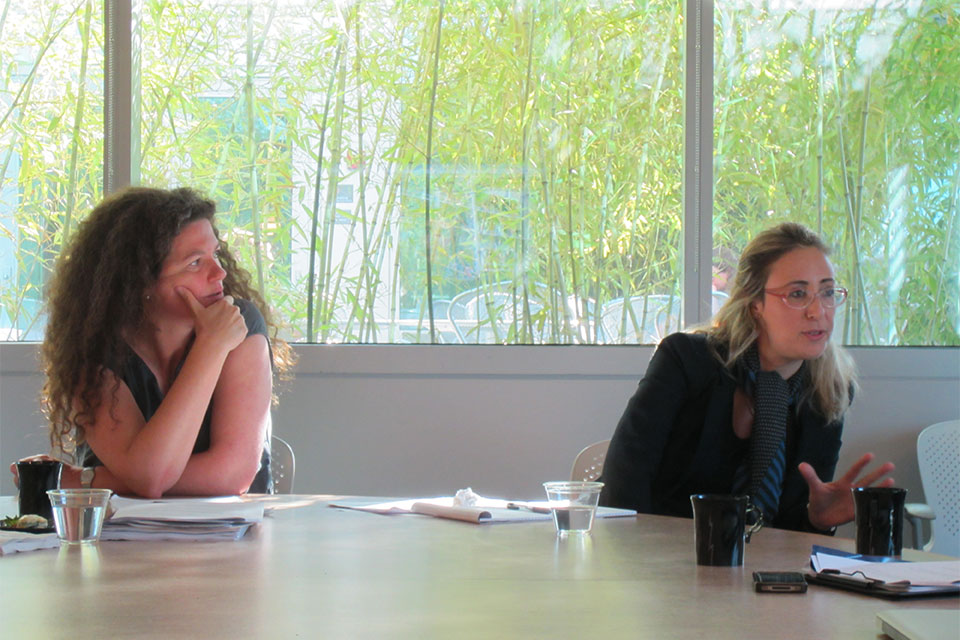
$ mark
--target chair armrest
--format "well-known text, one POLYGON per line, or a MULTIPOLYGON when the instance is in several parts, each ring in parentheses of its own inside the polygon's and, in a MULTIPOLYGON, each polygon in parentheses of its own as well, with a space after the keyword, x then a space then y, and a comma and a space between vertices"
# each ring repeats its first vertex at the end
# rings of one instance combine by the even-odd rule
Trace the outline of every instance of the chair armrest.
POLYGON ((906 516, 908 520, 918 519, 919 520, 932 520, 936 518, 934 511, 929 505, 922 503, 907 503, 904 507, 906 516))

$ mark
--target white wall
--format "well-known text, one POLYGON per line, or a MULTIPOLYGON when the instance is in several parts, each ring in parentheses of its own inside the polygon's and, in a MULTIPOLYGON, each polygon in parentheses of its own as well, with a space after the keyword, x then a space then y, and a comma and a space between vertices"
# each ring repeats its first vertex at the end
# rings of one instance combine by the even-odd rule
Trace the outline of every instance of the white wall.
MULTIPOLYGON (((540 496, 542 481, 567 477, 574 454, 584 445, 610 436, 652 353, 653 347, 561 347, 377 346, 333 345, 296 347, 300 357, 295 380, 287 384, 274 415, 274 432, 292 443, 297 455, 296 491, 390 496, 447 495, 467 486, 484 495, 524 498, 540 496)), ((920 429, 934 422, 960 417, 960 348, 859 348, 851 350, 860 368, 862 389, 847 420, 840 466, 844 468, 861 453, 869 450, 898 464, 897 483, 909 489, 908 502, 922 499, 914 445, 920 429)), ((36 402, 42 382, 36 363, 37 345, 0 344, 0 460, 7 461, 47 449, 45 427, 36 402)), ((9 472, 0 480, 0 494, 10 495, 14 490, 9 472)))

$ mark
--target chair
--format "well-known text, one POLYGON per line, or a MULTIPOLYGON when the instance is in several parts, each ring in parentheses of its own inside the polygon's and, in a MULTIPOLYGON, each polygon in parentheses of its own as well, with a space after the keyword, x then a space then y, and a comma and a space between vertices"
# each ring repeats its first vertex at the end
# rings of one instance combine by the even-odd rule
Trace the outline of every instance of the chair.
POLYGON ((960 419, 934 424, 922 430, 917 441, 917 453, 922 485, 927 504, 911 503, 906 505, 905 514, 912 527, 915 547, 920 548, 922 520, 930 521, 930 540, 922 546, 923 550, 953 556, 960 556, 960 419))
POLYGON ((576 481, 594 481, 601 475, 605 458, 610 443, 609 439, 594 443, 582 449, 575 458, 571 472, 571 480, 576 481))
MULTIPOLYGON (((608 301, 602 306, 600 323, 604 341, 609 344, 657 344, 669 334, 681 330, 681 297, 675 294, 635 294, 625 298, 616 298, 608 301)), ((711 312, 715 314, 729 297, 726 293, 719 291, 713 291, 711 297, 711 312)))
POLYGON ((516 282, 499 282, 461 292, 452 298, 447 311, 448 317, 460 341, 466 344, 506 344, 517 342, 538 344, 553 342, 572 343, 585 340, 586 334, 580 335, 581 324, 576 321, 579 310, 573 297, 563 298, 558 291, 540 283, 528 283, 525 301, 523 285, 516 282))
POLYGON ((280 437, 273 435, 271 439, 271 473, 273 485, 273 493, 278 494, 290 494, 293 490, 295 471, 295 457, 291 445, 280 437))
POLYGON ((618 298, 608 301, 602 306, 600 322, 605 341, 609 344, 656 344, 670 333, 679 330, 680 297, 663 294, 642 294, 623 298, 618 298))

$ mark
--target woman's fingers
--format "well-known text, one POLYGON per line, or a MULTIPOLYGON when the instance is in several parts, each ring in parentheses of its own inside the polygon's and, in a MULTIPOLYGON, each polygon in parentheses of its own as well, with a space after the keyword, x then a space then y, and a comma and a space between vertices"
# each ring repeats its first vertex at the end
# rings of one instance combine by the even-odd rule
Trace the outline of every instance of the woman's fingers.
MULTIPOLYGON (((873 484, 883 476, 893 471, 896 466, 891 462, 886 462, 877 469, 868 474, 863 478, 856 482, 855 486, 861 487, 870 486, 873 484)), ((887 480, 892 480, 892 478, 888 478, 887 480)), ((892 486, 890 485, 882 485, 885 486, 892 486)))
POLYGON ((840 482, 850 485, 854 484, 862 471, 874 458, 874 454, 870 453, 866 453, 857 460, 840 479, 840 482))
POLYGON ((822 484, 814 469, 810 464, 803 462, 798 466, 798 470, 810 488, 811 490, 822 484))
POLYGON ((178 287, 174 290, 186 304, 195 318, 204 308, 189 289, 182 287, 178 287))

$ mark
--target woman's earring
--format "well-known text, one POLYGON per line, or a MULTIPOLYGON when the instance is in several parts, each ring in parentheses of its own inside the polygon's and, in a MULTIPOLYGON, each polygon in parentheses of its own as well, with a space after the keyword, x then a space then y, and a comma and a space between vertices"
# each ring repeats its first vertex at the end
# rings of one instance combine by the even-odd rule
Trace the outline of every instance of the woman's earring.
POLYGON ((146 294, 145 297, 145 301, 149 302, 151 300, 151 296, 148 294, 146 294))

